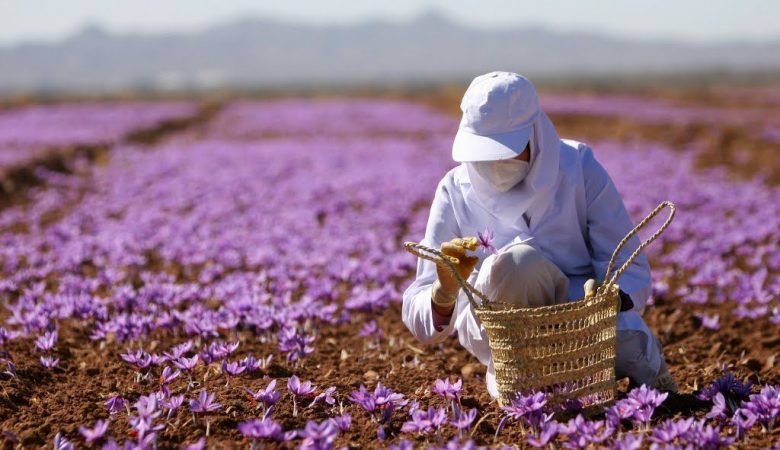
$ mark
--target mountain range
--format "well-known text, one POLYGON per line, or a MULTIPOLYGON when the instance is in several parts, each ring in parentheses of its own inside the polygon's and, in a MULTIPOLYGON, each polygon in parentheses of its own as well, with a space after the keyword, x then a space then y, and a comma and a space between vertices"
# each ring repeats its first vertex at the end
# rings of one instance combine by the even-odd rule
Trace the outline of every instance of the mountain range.
POLYGON ((679 74, 707 71, 738 73, 779 71, 780 67, 780 38, 762 43, 726 42, 707 44, 682 43, 671 40, 639 40, 588 32, 559 32, 540 26, 521 26, 490 29, 465 26, 436 13, 429 12, 403 24, 377 20, 349 25, 311 25, 253 17, 221 24, 194 32, 176 32, 153 34, 114 34, 95 26, 86 27, 74 35, 55 43, 26 43, 0 47, 0 94, 47 92, 98 93, 132 89, 145 89, 157 91, 200 90, 219 88, 268 88, 313 86, 386 85, 470 80, 475 75, 492 70, 509 70, 532 76, 563 77, 575 78, 579 76, 679 74))

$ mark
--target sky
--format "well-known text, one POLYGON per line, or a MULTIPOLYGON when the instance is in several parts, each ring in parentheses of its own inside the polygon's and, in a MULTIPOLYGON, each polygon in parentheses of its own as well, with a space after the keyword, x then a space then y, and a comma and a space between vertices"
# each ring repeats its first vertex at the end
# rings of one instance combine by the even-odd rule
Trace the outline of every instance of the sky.
POLYGON ((136 32, 151 33, 162 32, 193 31, 217 24, 248 17, 267 17, 313 24, 349 24, 377 18, 392 21, 406 21, 425 11, 435 10, 462 24, 484 28, 535 25, 561 31, 592 31, 641 39, 670 39, 704 43, 736 40, 757 42, 780 38, 780 0, 547 0, 530 2, 521 0, 288 0, 131 0, 0 0, 0 45, 6 46, 29 41, 57 41, 75 33, 87 25, 97 25, 115 33, 136 32))

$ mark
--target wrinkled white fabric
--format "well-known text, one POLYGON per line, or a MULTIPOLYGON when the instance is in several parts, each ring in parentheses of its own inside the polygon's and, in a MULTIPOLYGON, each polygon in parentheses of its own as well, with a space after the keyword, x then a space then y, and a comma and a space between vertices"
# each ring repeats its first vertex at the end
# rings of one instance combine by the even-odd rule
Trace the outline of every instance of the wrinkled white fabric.
POLYGON ((525 240, 516 238, 493 254, 489 255, 483 262, 474 285, 479 290, 491 299, 523 307, 536 307, 567 302, 569 281, 564 274, 537 249, 532 246, 532 240, 525 240))
MULTIPOLYGON (((516 238, 525 239, 532 237, 534 245, 569 278, 568 300, 575 300, 584 297, 583 283, 589 278, 604 280, 607 265, 616 244, 634 227, 622 200, 608 173, 596 159, 590 146, 577 141, 560 138, 547 117, 542 111, 533 126, 532 151, 529 172, 525 179, 507 192, 490 195, 475 188, 464 163, 449 170, 438 184, 431 207, 422 244, 435 248, 455 237, 472 236, 488 227, 495 231, 494 245, 499 248, 516 238)), ((418 259, 415 279, 403 293, 402 319, 415 337, 423 343, 438 343, 456 330, 461 344, 487 366, 491 358, 486 335, 473 313, 463 290, 458 295, 454 312, 448 325, 440 331, 435 328, 431 312, 431 287, 437 275, 434 262, 418 259)), ((637 330, 647 335, 645 353, 653 370, 657 372, 661 361, 660 353, 653 346, 654 338, 641 316, 651 291, 650 269, 646 256, 642 253, 627 269, 618 282, 622 290, 631 296, 635 307, 618 315, 618 330, 637 330)), ((617 260, 618 267, 640 243, 634 236, 617 260)), ((482 258, 469 278, 469 282, 474 283, 484 262, 482 258)))

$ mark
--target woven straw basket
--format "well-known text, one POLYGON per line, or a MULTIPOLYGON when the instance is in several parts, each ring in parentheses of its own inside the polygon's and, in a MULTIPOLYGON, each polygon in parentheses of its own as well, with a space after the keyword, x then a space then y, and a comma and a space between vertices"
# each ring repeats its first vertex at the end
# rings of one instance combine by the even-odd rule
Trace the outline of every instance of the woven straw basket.
POLYGON ((540 307, 519 307, 488 298, 460 276, 454 265, 458 263, 458 258, 445 255, 439 251, 414 242, 405 242, 406 250, 420 257, 448 267, 464 290, 476 316, 486 331, 496 372, 500 405, 508 405, 517 393, 527 393, 535 390, 550 393, 549 404, 558 404, 570 399, 577 399, 588 409, 614 401, 616 388, 615 373, 616 325, 620 304, 617 280, 646 246, 658 237, 669 225, 676 211, 673 203, 666 201, 660 204, 619 242, 610 259, 603 282, 596 290, 595 295, 567 303, 540 307), (665 207, 669 209, 669 216, 659 229, 640 245, 616 271, 612 273, 618 254, 631 238, 665 207), (482 301, 479 305, 474 298, 475 294, 482 301))

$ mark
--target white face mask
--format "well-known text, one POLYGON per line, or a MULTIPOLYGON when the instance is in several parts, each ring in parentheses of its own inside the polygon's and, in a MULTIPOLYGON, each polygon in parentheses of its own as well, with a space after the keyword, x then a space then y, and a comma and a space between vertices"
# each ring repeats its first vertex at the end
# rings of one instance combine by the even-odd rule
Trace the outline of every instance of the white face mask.
POLYGON ((506 192, 525 178, 529 170, 529 162, 513 159, 504 159, 506 160, 484 161, 477 161, 468 163, 474 170, 477 174, 499 192, 506 192))

